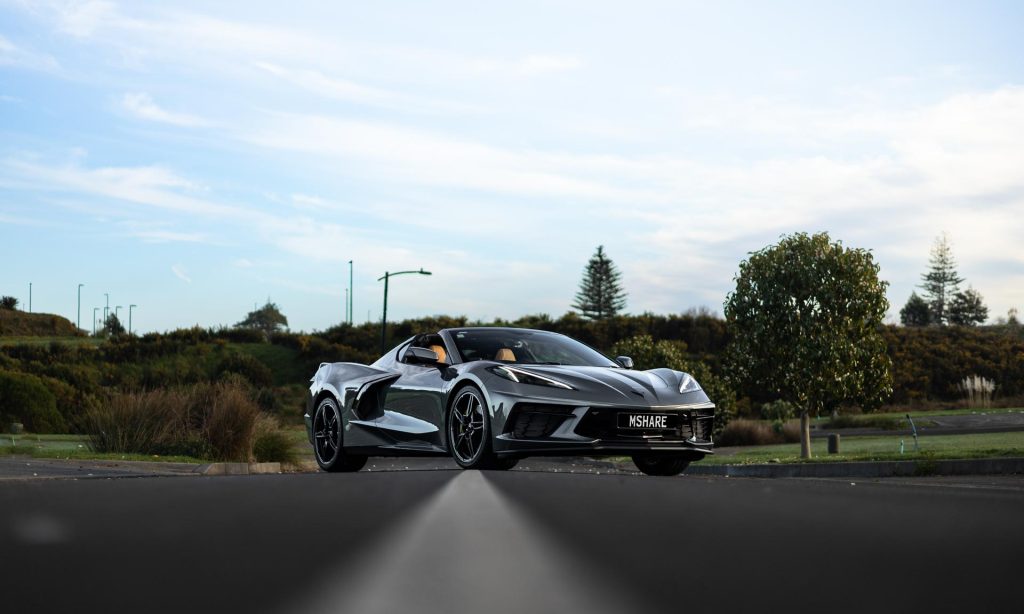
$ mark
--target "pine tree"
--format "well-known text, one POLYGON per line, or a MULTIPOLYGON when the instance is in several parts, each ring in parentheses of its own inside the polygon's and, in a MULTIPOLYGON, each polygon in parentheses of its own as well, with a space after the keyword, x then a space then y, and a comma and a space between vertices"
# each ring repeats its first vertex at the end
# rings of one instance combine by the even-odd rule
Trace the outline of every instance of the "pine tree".
POLYGON ((900 314, 901 323, 905 326, 927 326, 930 319, 930 310, 927 302, 913 291, 905 306, 901 309, 900 314))
POLYGON ((626 306, 626 294, 622 289, 620 284, 621 274, 603 250, 603 246, 598 246, 597 250, 586 266, 575 301, 571 307, 580 311, 585 318, 599 320, 616 315, 626 306))
POLYGON ((953 297, 948 309, 948 319, 950 324, 965 326, 972 326, 983 323, 988 319, 988 309, 985 305, 981 294, 972 288, 968 288, 965 292, 957 292, 953 297))
POLYGON ((964 281, 957 273, 956 266, 948 236, 944 233, 936 241, 931 253, 929 264, 930 268, 928 272, 922 276, 923 282, 920 287, 924 290, 924 298, 928 302, 931 313, 930 322, 941 326, 947 324, 949 320, 949 306, 954 296, 958 291, 960 283, 964 281))

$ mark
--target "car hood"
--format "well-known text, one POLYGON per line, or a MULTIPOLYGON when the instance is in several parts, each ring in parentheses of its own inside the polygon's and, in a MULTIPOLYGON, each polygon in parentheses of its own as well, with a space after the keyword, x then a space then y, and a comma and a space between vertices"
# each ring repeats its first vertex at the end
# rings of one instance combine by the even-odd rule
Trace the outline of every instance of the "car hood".
POLYGON ((640 406, 652 406, 706 403, 710 400, 702 390, 680 394, 679 389, 683 373, 668 369, 655 369, 647 371, 638 371, 614 368, 552 365, 517 365, 510 366, 556 379, 573 387, 585 400, 596 403, 633 404, 640 406))

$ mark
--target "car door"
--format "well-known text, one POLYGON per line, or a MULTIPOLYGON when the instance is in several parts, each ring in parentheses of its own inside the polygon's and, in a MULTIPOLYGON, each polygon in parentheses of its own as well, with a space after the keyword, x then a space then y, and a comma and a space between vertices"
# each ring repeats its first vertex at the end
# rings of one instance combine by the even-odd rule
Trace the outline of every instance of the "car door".
POLYGON ((380 428, 384 429, 398 441, 412 444, 418 442, 431 446, 442 447, 441 431, 445 412, 444 393, 446 364, 417 364, 408 362, 403 355, 395 367, 401 376, 387 389, 384 405, 384 416, 377 420, 380 428))

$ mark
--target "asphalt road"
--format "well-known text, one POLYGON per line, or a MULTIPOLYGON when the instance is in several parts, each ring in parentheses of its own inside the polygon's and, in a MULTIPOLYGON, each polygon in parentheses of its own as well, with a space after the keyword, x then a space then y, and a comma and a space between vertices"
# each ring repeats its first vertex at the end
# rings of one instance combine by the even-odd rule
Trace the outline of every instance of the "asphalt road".
POLYGON ((0 602, 6 612, 456 612, 865 611, 1019 611, 1024 554, 1024 490, 1020 478, 851 482, 843 480, 749 479, 576 474, 548 471, 466 472, 438 470, 230 477, 159 477, 124 479, 10 480, 0 484, 0 602))

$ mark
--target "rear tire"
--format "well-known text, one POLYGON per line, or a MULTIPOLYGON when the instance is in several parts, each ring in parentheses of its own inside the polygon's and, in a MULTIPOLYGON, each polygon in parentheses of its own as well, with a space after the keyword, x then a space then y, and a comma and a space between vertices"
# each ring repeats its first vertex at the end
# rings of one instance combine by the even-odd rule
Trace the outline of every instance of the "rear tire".
POLYGON ((494 455, 491 439, 489 413, 481 391, 476 386, 468 385, 458 391, 448 411, 446 425, 446 433, 449 452, 460 468, 481 470, 488 469, 511 468, 506 459, 499 459, 494 455))
POLYGON ((692 459, 681 457, 673 457, 642 455, 634 455, 632 459, 637 468, 644 474, 654 476, 673 476, 681 474, 687 468, 692 459))
POLYGON ((316 461, 321 469, 328 472, 355 472, 360 470, 366 463, 368 459, 365 455, 352 455, 345 452, 343 445, 343 433, 341 412, 338 404, 332 397, 327 397, 320 402, 315 413, 313 423, 313 444, 316 461))

